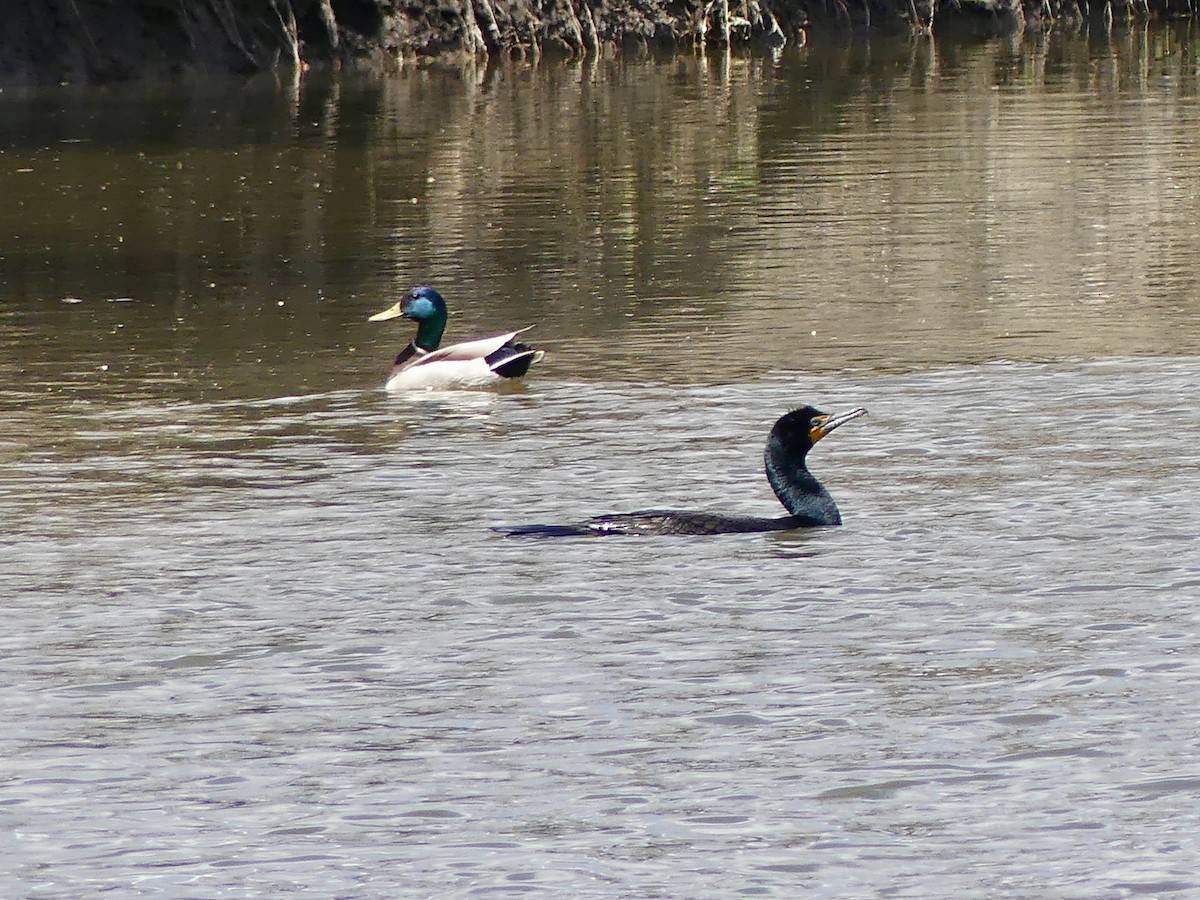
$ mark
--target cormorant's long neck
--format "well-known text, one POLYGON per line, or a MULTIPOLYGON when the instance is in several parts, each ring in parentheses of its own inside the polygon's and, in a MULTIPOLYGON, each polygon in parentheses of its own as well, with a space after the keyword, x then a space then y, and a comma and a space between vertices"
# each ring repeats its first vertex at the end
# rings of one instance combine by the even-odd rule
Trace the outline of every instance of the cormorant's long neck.
POLYGON ((436 350, 440 344, 448 320, 444 314, 419 320, 417 334, 413 341, 414 345, 420 349, 429 352, 436 350))
POLYGON ((765 453, 765 465, 767 478, 778 499, 791 515, 814 525, 841 525, 841 520, 839 511, 833 499, 823 486, 807 469, 804 456, 789 456, 775 441, 769 441, 765 453))

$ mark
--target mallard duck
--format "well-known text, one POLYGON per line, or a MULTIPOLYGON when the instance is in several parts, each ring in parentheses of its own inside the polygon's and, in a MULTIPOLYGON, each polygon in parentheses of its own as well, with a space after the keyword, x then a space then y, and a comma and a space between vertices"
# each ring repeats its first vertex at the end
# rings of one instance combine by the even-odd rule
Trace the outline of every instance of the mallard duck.
POLYGON ((384 311, 371 316, 369 321, 382 321, 403 317, 414 320, 418 325, 415 337, 394 360, 385 383, 387 390, 473 388, 499 384, 505 379, 525 376, 531 365, 543 358, 543 352, 514 339, 532 326, 509 333, 438 348, 448 320, 447 306, 441 295, 431 287, 421 286, 411 290, 398 302, 384 311))
POLYGON ((764 454, 766 478, 789 515, 777 517, 732 516, 702 512, 652 510, 596 516, 579 523, 559 525, 536 524, 492 527, 495 531, 508 535, 562 536, 645 535, 704 535, 777 531, 816 526, 841 525, 840 513, 831 495, 806 467, 806 456, 815 443, 846 422, 867 414, 867 410, 860 407, 835 415, 828 415, 811 406, 805 406, 788 413, 777 420, 768 437, 764 454))

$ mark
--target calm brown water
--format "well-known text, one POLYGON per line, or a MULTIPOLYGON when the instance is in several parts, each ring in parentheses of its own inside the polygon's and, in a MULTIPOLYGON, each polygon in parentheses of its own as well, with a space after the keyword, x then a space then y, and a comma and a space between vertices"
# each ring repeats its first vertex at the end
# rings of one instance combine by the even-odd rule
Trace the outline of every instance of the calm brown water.
POLYGON ((558 896, 1157 896, 1198 892, 1200 497, 1200 284, 1200 82, 1194 37, 1178 31, 967 46, 876 42, 761 59, 630 60, 366 78, 0 93, 0 592, 9 621, 0 638, 0 844, 3 896, 420 896, 504 893, 558 896), (804 402, 872 410, 814 450, 812 465, 840 502, 845 528, 715 539, 517 541, 490 534, 491 522, 564 521, 603 511, 658 506, 775 514, 760 468, 764 434, 778 414, 804 402), (451 340, 532 323, 549 356, 522 388, 390 398, 377 388, 407 329, 365 321, 410 285, 429 282, 451 302, 451 340))

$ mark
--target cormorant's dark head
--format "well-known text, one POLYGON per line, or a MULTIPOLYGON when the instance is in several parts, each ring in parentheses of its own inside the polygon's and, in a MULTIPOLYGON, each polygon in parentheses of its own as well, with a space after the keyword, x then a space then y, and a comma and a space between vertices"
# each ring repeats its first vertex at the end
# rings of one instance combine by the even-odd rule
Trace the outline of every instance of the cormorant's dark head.
POLYGON ((826 414, 811 406, 806 406, 786 414, 776 422, 769 436, 764 454, 767 478, 781 503, 801 525, 841 525, 840 513, 834 500, 806 466, 806 455, 815 443, 846 422, 866 414, 866 409, 858 408, 834 415, 826 414))
POLYGON ((825 436, 848 421, 867 414, 867 409, 859 407, 842 413, 832 415, 824 413, 812 406, 805 406, 784 415, 776 422, 771 432, 770 440, 780 445, 789 455, 806 454, 811 447, 825 436))

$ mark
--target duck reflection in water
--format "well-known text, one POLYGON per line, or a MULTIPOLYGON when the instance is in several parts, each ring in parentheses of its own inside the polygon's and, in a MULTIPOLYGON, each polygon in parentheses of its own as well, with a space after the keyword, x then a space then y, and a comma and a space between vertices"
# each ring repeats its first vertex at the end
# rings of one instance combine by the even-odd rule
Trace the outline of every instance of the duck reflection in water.
POLYGON ((703 535, 781 531, 807 527, 841 525, 841 515, 833 498, 806 466, 807 454, 817 442, 845 423, 868 413, 861 407, 831 416, 811 406, 805 406, 787 413, 776 421, 768 437, 764 453, 766 477, 788 515, 777 517, 732 516, 703 512, 652 510, 603 515, 572 524, 494 525, 493 530, 508 536, 703 535))

